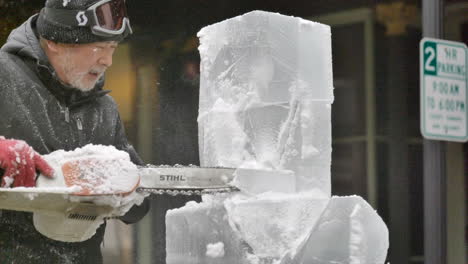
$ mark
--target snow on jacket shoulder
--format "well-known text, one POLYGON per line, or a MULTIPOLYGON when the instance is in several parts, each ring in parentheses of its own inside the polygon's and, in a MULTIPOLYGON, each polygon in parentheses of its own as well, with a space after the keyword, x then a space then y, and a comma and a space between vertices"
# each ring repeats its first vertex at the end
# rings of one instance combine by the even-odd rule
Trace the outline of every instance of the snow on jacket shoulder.
MULTIPOLYGON (((55 73, 40 46, 35 30, 36 14, 11 33, 6 43, 0 50, 0 136, 24 140, 41 154, 47 154, 59 149, 70 150, 89 144, 113 145, 118 149, 128 152, 133 162, 141 166, 142 162, 132 146, 128 143, 116 104, 106 91, 102 90, 104 79, 99 80, 95 88, 89 92, 84 92, 68 87, 58 80, 55 73)), ((101 263, 100 247, 104 232, 104 224, 90 240, 78 243, 62 243, 45 238, 34 229, 31 219, 31 214, 11 211, 0 211, 0 263, 65 263, 64 258, 74 260, 70 263, 101 263)), ((122 219, 126 222, 133 222, 142 218, 149 209, 146 201, 142 206, 135 208, 122 219)))

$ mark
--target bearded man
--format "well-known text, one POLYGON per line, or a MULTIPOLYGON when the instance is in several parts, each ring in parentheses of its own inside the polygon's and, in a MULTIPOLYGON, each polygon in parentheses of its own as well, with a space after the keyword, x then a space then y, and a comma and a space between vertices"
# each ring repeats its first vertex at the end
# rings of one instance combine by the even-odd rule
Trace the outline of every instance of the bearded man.
MULTIPOLYGON (((126 137, 116 104, 103 88, 105 70, 112 65, 112 56, 119 43, 131 33, 130 23, 126 12, 125 0, 47 0, 44 8, 11 33, 6 43, 0 50, 0 164, 2 179, 2 187, 35 186, 36 171, 40 171, 43 175, 51 177, 53 173, 52 169, 40 156, 61 149, 69 151, 88 144, 112 145, 121 150, 128 152, 133 162, 137 164, 143 163, 126 137), (25 162, 17 162, 18 158, 25 162)), ((37 232, 32 223, 32 215, 29 213, 0 210, 0 263, 102 263, 100 248, 103 238, 105 225, 101 226, 93 237, 87 241, 75 243, 66 243, 48 239, 37 232)), ((143 205, 133 207, 121 220, 127 223, 136 222, 145 215, 149 207, 146 201, 143 205)))

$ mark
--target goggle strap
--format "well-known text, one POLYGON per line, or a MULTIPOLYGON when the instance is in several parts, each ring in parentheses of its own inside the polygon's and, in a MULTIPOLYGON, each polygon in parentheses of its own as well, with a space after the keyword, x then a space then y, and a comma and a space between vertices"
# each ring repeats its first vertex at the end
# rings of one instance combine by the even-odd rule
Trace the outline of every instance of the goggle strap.
MULTIPOLYGON (((92 26, 92 30, 95 35, 105 37, 111 37, 116 35, 116 33, 112 32, 106 32, 106 30, 98 26, 94 26, 93 28, 92 26)), ((126 19, 125 18, 123 27, 125 28, 123 31, 118 33, 119 34, 123 34, 126 32, 129 34, 133 34, 133 30, 132 29, 130 23, 128 19, 126 19)))
POLYGON ((86 27, 91 27, 98 24, 95 18, 93 10, 82 11, 78 10, 55 9, 55 8, 44 7, 41 11, 43 17, 50 22, 60 24, 71 27, 75 27, 79 26, 86 27))

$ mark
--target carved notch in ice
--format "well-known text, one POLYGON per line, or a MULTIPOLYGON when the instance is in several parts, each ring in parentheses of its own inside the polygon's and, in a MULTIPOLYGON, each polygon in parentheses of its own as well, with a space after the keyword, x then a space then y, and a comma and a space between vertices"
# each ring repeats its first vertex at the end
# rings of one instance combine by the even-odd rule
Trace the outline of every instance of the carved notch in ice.
POLYGON ((199 116, 199 139, 201 166, 252 167, 292 170, 296 175, 298 191, 317 189, 330 196, 331 135, 331 109, 330 105, 333 101, 331 50, 331 34, 328 26, 294 17, 259 11, 255 11, 203 28, 198 35, 200 39, 201 72, 199 116))

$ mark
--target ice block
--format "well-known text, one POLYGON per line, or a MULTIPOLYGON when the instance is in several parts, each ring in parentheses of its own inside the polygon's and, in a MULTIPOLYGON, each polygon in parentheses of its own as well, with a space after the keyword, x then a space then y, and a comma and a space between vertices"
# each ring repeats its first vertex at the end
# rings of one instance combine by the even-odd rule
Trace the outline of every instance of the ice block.
POLYGON ((296 193, 296 186, 295 177, 294 173, 290 171, 268 170, 256 170, 240 168, 236 170, 234 180, 230 183, 244 193, 254 195, 261 194, 267 192, 296 193))
POLYGON ((327 205, 329 200, 328 197, 322 197, 313 193, 306 192, 298 194, 290 194, 266 193, 252 197, 243 197, 240 195, 229 198, 224 202, 230 224, 235 231, 251 248, 254 255, 261 259, 281 259, 284 254, 292 248, 296 248, 307 236, 310 231, 327 205))
POLYGON ((260 261, 279 261, 283 255, 287 253, 290 248, 299 246, 313 227, 329 200, 326 196, 321 199, 310 193, 294 194, 280 194, 270 193, 257 196, 234 195, 218 196, 204 196, 202 203, 191 202, 182 208, 170 210, 166 216, 166 224, 167 264, 174 264, 182 263, 187 264, 194 263, 251 264, 254 258, 260 261))
POLYGON ((197 264, 201 263, 212 264, 232 263, 247 264, 244 254, 248 251, 248 247, 238 235, 231 229, 227 220, 227 213, 223 204, 224 198, 219 196, 215 198, 205 195, 203 203, 190 202, 185 206, 181 208, 168 211, 166 215, 166 263, 171 264, 197 264), (224 254, 218 257, 213 257, 213 254, 208 254, 211 245, 215 245, 222 242, 224 254))
POLYGON ((201 71, 199 117, 199 143, 201 166, 249 167, 254 166, 272 169, 284 169, 293 171, 296 175, 298 191, 317 189, 330 197, 331 129, 331 104, 333 100, 332 66, 331 57, 331 35, 329 26, 294 17, 260 11, 254 11, 244 15, 226 20, 203 28, 198 34, 200 39, 201 71))
POLYGON ((388 230, 384 222, 380 217, 365 200, 358 196, 351 196, 349 197, 332 197, 328 205, 308 237, 299 248, 297 252, 291 251, 288 256, 284 258, 281 264, 379 264, 384 263, 389 245, 388 240, 388 230))

